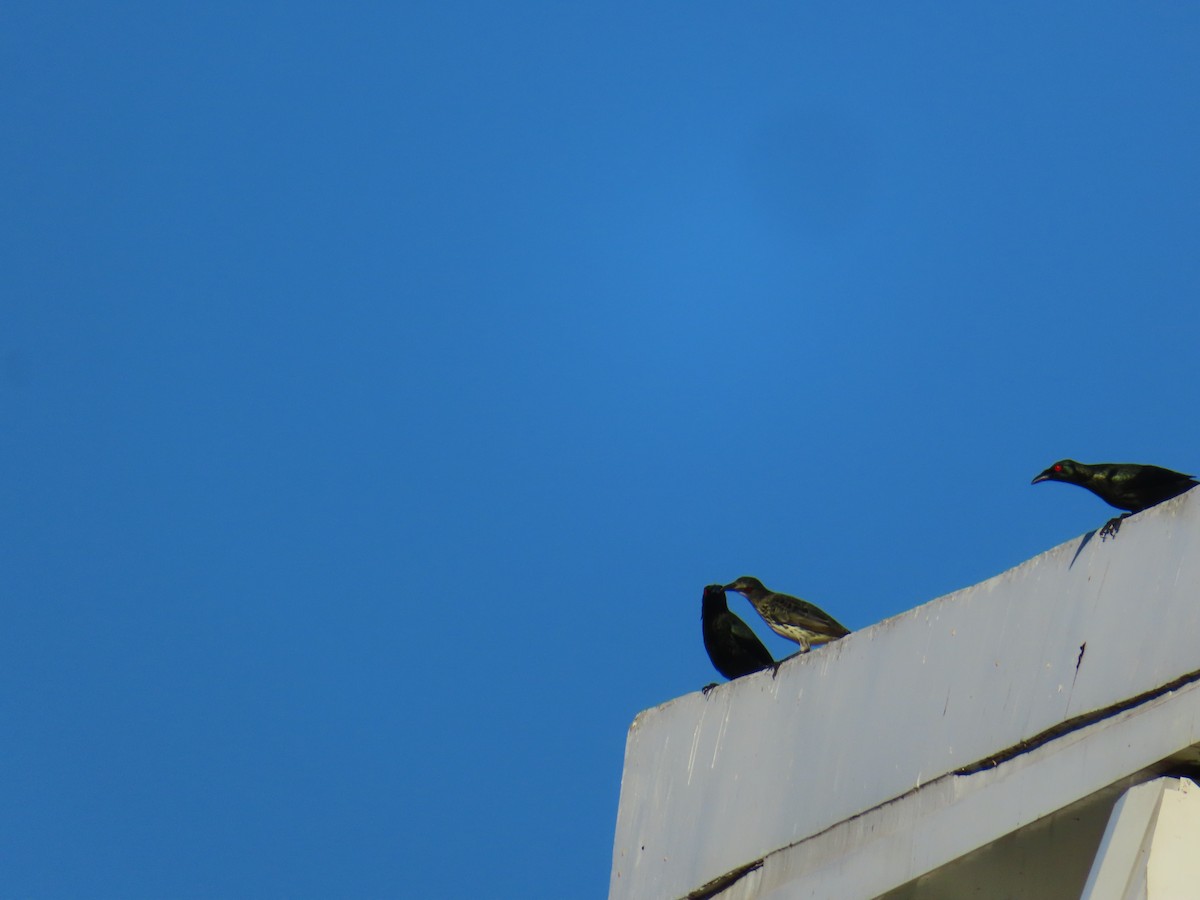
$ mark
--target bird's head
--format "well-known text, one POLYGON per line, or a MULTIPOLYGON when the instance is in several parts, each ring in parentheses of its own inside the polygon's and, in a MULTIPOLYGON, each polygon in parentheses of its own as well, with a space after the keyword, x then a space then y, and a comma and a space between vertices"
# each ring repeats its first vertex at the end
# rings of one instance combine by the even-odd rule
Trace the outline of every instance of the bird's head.
POLYGON ((717 583, 713 585, 709 585, 704 588, 702 599, 702 607, 704 611, 718 612, 723 609, 728 609, 725 593, 725 588, 717 583))
POLYGON ((747 596, 751 593, 765 591, 764 585, 757 578, 749 576, 743 576, 724 586, 723 590, 728 591, 735 591, 747 596))
POLYGON ((1057 462, 1046 469, 1033 479, 1031 485, 1049 480, 1071 483, 1078 483, 1084 474, 1078 468, 1079 464, 1069 458, 1057 462))

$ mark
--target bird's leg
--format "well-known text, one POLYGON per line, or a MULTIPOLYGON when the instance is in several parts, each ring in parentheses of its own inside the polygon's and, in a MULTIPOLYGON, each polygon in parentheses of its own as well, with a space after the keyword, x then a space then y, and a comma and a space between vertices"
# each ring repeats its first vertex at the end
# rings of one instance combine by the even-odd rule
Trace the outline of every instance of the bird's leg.
POLYGON ((780 666, 785 662, 805 652, 806 648, 797 651, 794 653, 780 659, 771 666, 773 679, 777 676, 780 666))
POLYGON ((1120 529, 1123 519, 1129 517, 1132 513, 1127 512, 1119 516, 1111 519, 1100 529, 1099 534, 1102 541, 1110 537, 1115 538, 1120 529))
POLYGON ((702 688, 702 694, 707 696, 711 690, 718 686, 718 682, 713 682, 706 685, 702 688))

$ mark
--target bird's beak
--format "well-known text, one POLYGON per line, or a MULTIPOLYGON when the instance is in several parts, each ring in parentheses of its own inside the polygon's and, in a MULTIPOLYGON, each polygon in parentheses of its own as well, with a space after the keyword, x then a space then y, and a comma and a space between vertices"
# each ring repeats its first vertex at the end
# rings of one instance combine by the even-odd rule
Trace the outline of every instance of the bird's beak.
POLYGON ((1046 470, 1041 473, 1032 480, 1030 484, 1036 484, 1043 481, 1051 480, 1051 470, 1046 470))
POLYGON ((735 583, 731 583, 724 586, 723 589, 725 591, 733 591, 737 589, 734 586, 735 583))

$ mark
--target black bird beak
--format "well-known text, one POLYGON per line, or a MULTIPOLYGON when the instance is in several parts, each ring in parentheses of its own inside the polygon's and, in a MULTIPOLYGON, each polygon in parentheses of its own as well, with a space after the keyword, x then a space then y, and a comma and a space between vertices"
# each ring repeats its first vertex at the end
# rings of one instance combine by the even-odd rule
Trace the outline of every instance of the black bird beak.
POLYGON ((1042 472, 1031 481, 1031 484, 1036 484, 1043 481, 1051 480, 1052 476, 1052 470, 1049 469, 1042 472))
POLYGON ((723 586, 723 590, 728 592, 734 590, 734 586, 733 588, 734 583, 730 583, 730 584, 723 586))

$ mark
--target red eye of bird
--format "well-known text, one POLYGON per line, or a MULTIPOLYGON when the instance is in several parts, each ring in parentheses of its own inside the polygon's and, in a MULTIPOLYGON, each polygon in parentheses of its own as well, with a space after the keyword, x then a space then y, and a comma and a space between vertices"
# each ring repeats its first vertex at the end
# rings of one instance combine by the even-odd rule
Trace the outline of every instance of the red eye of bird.
POLYGON ((1053 470, 1056 472, 1061 472, 1062 470, 1062 466, 1058 464, 1053 465, 1053 470))

